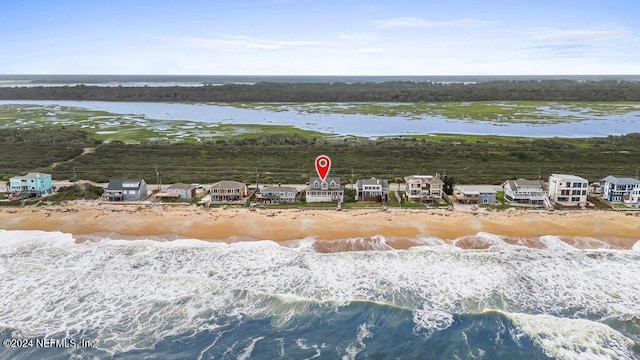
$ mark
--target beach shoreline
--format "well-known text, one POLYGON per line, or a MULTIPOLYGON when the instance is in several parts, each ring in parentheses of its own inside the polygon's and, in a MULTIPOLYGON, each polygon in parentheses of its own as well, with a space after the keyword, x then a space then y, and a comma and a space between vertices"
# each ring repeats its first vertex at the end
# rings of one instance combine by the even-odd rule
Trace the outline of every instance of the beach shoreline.
MULTIPOLYGON (((569 244, 583 248, 601 247, 603 242, 614 248, 631 249, 640 238, 640 212, 627 213, 588 210, 552 211, 521 209, 509 211, 489 211, 483 210, 471 212, 421 209, 347 209, 342 211, 314 209, 278 209, 216 208, 206 209, 194 206, 176 207, 161 205, 152 206, 94 205, 75 204, 63 206, 50 206, 0 209, 0 229, 56 231, 73 234, 79 240, 106 236, 123 239, 153 239, 160 240, 193 239, 229 242, 267 240, 284 243, 311 237, 319 242, 380 236, 390 239, 415 239, 421 237, 432 237, 447 241, 476 236, 480 233, 494 234, 511 239, 515 242, 550 235, 568 239, 581 239, 582 244, 569 244), (593 244, 593 239, 597 239, 598 245, 593 244)), ((400 243, 399 248, 411 247, 409 241, 405 246, 400 243)), ((537 247, 535 243, 526 243, 527 246, 537 247)))

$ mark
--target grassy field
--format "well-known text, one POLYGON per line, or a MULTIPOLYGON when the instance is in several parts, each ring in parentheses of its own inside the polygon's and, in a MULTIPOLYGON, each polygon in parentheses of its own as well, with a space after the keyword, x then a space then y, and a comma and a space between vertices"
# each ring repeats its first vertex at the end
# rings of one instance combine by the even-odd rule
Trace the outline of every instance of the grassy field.
POLYGON ((622 102, 545 102, 523 101, 512 102, 497 101, 493 102, 460 102, 422 103, 275 103, 232 103, 227 105, 239 108, 256 109, 275 112, 292 111, 299 113, 338 114, 355 114, 375 116, 392 116, 412 118, 419 118, 423 116, 436 116, 451 119, 485 121, 490 121, 504 123, 519 123, 538 124, 577 121, 612 115, 622 115, 640 111, 640 103, 622 102))
POLYGON ((182 142, 193 143, 210 140, 234 138, 254 137, 258 135, 282 134, 293 135, 303 135, 307 137, 328 137, 329 135, 317 132, 302 130, 292 126, 244 124, 234 125, 188 121, 172 120, 156 120, 137 115, 126 115, 114 114, 106 112, 54 105, 43 106, 39 105, 2 105, 0 109, 0 129, 17 129, 66 130, 70 129, 86 131, 93 138, 100 141, 118 141, 130 144, 138 144, 148 142, 156 142, 169 143, 182 142))

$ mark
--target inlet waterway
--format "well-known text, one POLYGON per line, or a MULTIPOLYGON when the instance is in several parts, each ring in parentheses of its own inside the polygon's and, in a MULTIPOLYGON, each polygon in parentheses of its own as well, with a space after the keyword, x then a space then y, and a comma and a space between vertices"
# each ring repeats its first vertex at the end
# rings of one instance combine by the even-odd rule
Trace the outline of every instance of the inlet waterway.
POLYGON ((621 114, 595 115, 582 114, 579 121, 574 120, 563 122, 561 118, 549 123, 538 124, 461 119, 453 119, 437 116, 382 116, 355 114, 331 114, 305 113, 290 109, 281 109, 277 111, 249 108, 239 108, 222 104, 108 102, 88 101, 0 100, 0 106, 13 105, 55 106, 70 107, 109 112, 113 114, 141 116, 149 119, 190 121, 214 124, 226 124, 235 125, 248 124, 293 126, 297 128, 339 135, 363 136, 372 138, 386 136, 428 134, 457 134, 544 137, 596 137, 640 132, 640 110, 621 114))

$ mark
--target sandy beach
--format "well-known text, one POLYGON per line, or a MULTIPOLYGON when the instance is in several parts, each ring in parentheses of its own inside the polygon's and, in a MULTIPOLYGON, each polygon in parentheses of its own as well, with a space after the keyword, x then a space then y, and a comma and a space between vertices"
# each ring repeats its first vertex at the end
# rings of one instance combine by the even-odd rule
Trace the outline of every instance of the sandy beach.
MULTIPOLYGON (((77 205, 30 208, 0 208, 0 228, 7 230, 32 230, 59 231, 75 235, 80 239, 92 234, 110 234, 125 238, 154 238, 163 239, 190 238, 214 241, 270 240, 278 242, 297 240, 311 236, 319 241, 374 237, 380 235, 390 239, 413 239, 426 236, 438 238, 447 241, 475 235, 482 232, 513 238, 512 242, 527 242, 526 245, 536 247, 535 238, 545 235, 555 235, 579 247, 592 247, 593 238, 617 248, 630 249, 640 238, 640 212, 626 213, 595 211, 545 211, 519 210, 496 212, 482 211, 470 213, 466 212, 441 210, 375 209, 321 210, 275 209, 235 209, 158 206, 103 205, 77 205), (582 244, 576 244, 574 239, 581 239, 582 244)), ((404 246, 401 240, 396 247, 402 248, 412 246, 411 240, 404 246)))

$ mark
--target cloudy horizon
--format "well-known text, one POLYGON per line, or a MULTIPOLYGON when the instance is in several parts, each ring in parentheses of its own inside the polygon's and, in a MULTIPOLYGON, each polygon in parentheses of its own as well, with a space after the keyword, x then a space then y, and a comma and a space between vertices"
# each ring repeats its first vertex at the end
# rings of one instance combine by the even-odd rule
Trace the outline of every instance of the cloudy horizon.
POLYGON ((135 1, 86 2, 68 0, 5 4, 0 25, 0 74, 128 74, 187 75, 538 75, 640 74, 640 34, 635 16, 640 6, 630 1, 622 1, 609 4, 599 1, 541 1, 534 4, 494 1, 489 4, 478 4, 469 0, 444 3, 428 1, 326 1, 304 0, 222 1, 135 1))

